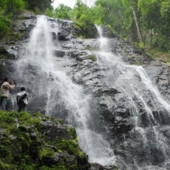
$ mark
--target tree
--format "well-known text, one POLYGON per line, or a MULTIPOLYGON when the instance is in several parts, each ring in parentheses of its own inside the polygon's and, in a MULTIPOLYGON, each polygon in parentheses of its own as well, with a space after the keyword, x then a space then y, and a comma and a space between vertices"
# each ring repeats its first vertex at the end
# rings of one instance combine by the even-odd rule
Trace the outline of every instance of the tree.
POLYGON ((135 0, 121 0, 122 4, 126 7, 130 7, 132 9, 133 15, 133 16, 135 23, 137 31, 137 33, 140 43, 144 44, 143 43, 142 34, 141 33, 139 21, 136 11, 137 7, 137 1, 135 0))
POLYGON ((147 40, 149 39, 152 47, 158 47, 162 50, 167 50, 169 49, 170 41, 170 35, 169 31, 170 23, 170 4, 169 0, 165 0, 161 1, 157 0, 139 0, 138 2, 138 6, 141 12, 141 22, 143 26, 145 33, 146 37, 147 35, 147 40))
POLYGON ((124 8, 121 3, 120 0, 97 0, 95 4, 96 6, 95 5, 94 10, 96 7, 96 20, 100 20, 103 25, 110 25, 114 31, 123 36, 125 36, 126 32, 124 28, 123 29, 124 21, 124 8), (99 14, 100 13, 102 14, 99 14))
POLYGON ((47 8, 52 9, 51 3, 52 5, 53 1, 54 0, 25 0, 25 1, 27 4, 27 9, 32 10, 38 9, 40 13, 41 11, 42 13, 46 11, 47 8))
POLYGON ((77 36, 82 36, 82 34, 85 38, 89 38, 94 37, 95 32, 95 28, 93 20, 92 20, 90 8, 86 5, 80 0, 77 0, 77 2, 73 10, 72 10, 70 14, 71 18, 71 19, 75 21, 75 28, 77 36))
POLYGON ((54 16, 55 18, 64 19, 70 19, 70 14, 71 8, 62 4, 59 6, 59 7, 54 10, 54 16))
POLYGON ((4 5, 5 9, 4 12, 5 10, 5 15, 11 15, 12 18, 15 18, 16 15, 22 12, 25 8, 25 1, 23 0, 7 0, 5 1, 6 3, 4 5))

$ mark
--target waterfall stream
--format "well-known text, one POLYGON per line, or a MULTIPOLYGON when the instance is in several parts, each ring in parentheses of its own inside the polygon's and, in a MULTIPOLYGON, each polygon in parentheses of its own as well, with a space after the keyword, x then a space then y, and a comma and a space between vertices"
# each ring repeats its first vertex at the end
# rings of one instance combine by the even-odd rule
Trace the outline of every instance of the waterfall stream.
POLYGON ((89 122, 93 121, 91 116, 93 108, 92 110, 90 104, 94 98, 89 94, 85 93, 83 86, 75 84, 68 75, 68 72, 66 68, 67 63, 66 58, 63 59, 55 57, 53 51, 55 49, 62 49, 58 41, 57 45, 54 45, 52 37, 51 32, 55 32, 57 36, 57 30, 58 26, 55 21, 51 27, 46 17, 40 15, 37 19, 37 23, 35 27, 31 33, 30 40, 26 44, 20 59, 17 63, 17 75, 23 82, 20 83, 28 83, 27 88, 31 89, 31 97, 44 95, 47 102, 45 114, 58 117, 58 115, 66 115, 65 120, 68 124, 73 125, 76 129, 80 148, 87 154, 90 162, 95 162, 99 163, 103 165, 111 165, 115 163, 115 157, 113 151, 110 147, 109 143, 103 138, 102 134, 96 132, 92 129, 95 129, 95 124, 93 124, 94 127, 89 126, 89 122))
POLYGON ((110 40, 102 36, 102 31, 101 27, 97 27, 99 35, 99 44, 100 50, 93 52, 97 57, 98 64, 102 71, 105 76, 105 82, 108 87, 112 87, 118 89, 123 95, 123 99, 127 107, 130 111, 131 115, 131 123, 135 127, 128 133, 129 137, 125 137, 119 146, 129 157, 116 156, 118 167, 122 167, 122 169, 131 170, 170 170, 170 103, 163 98, 160 93, 156 86, 150 80, 142 66, 129 65, 123 61, 121 56, 113 54, 110 47, 109 41, 110 40), (145 118, 142 116, 145 115, 145 118), (153 99, 150 101, 149 99, 153 99))

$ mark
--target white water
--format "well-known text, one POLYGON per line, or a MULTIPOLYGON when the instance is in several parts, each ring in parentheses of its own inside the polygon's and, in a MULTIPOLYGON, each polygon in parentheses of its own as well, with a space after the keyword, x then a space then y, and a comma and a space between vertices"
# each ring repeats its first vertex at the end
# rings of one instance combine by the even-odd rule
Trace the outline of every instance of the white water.
POLYGON ((60 48, 60 46, 56 47, 53 43, 51 33, 52 29, 57 33, 58 30, 54 30, 53 28, 49 26, 49 22, 47 20, 44 16, 39 16, 37 20, 37 26, 33 29, 30 40, 26 46, 26 51, 19 61, 18 64, 19 76, 23 79, 33 82, 31 88, 32 92, 32 96, 37 95, 47 94, 48 100, 46 110, 46 115, 57 115, 56 104, 62 107, 63 105, 68 112, 67 122, 75 127, 77 132, 80 146, 83 151, 87 154, 89 158, 89 162, 97 162, 103 165, 111 165, 115 163, 115 159, 113 151, 111 150, 108 142, 100 135, 88 127, 89 121, 93 121, 91 117, 91 109, 89 104, 92 100, 92 96, 85 93, 83 87, 74 83, 69 77, 64 69, 58 66, 63 64, 64 60, 56 60, 53 54, 53 49, 60 48), (36 69, 36 73, 31 71, 32 69, 36 69), (31 70, 29 68, 31 64, 31 70))
MULTIPOLYGON (((154 117, 151 109, 156 108, 156 111, 162 111, 166 114, 159 116, 161 117, 166 116, 169 120, 170 114, 170 105, 161 95, 159 91, 155 85, 153 85, 142 66, 138 66, 130 65, 124 63, 120 56, 114 55, 111 51, 109 45, 108 39, 103 37, 101 28, 97 27, 99 35, 100 35, 99 39, 99 43, 100 51, 93 51, 97 57, 98 64, 101 69, 104 73, 102 74, 106 75, 105 81, 108 86, 118 89, 123 95, 126 102, 130 109, 133 116, 135 128, 130 132, 132 136, 133 135, 138 136, 142 143, 141 148, 145 148, 146 150, 143 150, 144 155, 146 156, 145 165, 144 165, 139 161, 135 158, 135 153, 132 153, 133 157, 130 159, 134 161, 134 165, 132 168, 127 162, 125 163, 122 159, 123 164, 125 164, 126 169, 131 170, 137 170, 135 169, 142 170, 169 170, 168 165, 170 162, 170 158, 169 139, 162 133, 165 129, 169 131, 170 127, 166 125, 162 132, 160 129, 161 125, 154 117), (153 147, 152 145, 157 148, 160 152, 160 159, 163 159, 161 165, 155 166, 151 163, 154 159, 150 160, 149 155, 145 155, 145 152, 148 152, 148 148, 149 149, 153 147), (142 104, 144 111, 147 115, 148 120, 147 127, 142 127, 141 124, 142 123, 140 117, 141 113, 138 109, 136 101, 133 99, 137 99, 142 104), (154 102, 149 104, 147 102, 147 95, 150 95, 153 99, 154 102)), ((158 153, 152 153, 152 149, 151 149, 149 154, 153 156, 158 153)), ((124 146, 125 151, 127 146, 124 146)), ((118 160, 122 158, 117 158, 118 160)), ((128 151, 128 145, 127 148, 128 151)), ((140 148, 137 149, 140 150, 140 148)))

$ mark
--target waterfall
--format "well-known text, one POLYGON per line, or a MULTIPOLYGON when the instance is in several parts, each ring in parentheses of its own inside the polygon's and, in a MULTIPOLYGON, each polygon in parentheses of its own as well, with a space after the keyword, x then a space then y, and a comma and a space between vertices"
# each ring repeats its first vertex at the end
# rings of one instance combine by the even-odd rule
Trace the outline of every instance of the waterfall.
POLYGON ((97 26, 99 36, 98 40, 100 49, 97 51, 93 51, 97 58, 98 65, 105 76, 104 80, 107 86, 115 88, 124 96, 123 99, 126 103, 126 107, 130 110, 131 117, 130 118, 133 129, 128 133, 129 137, 125 137, 120 143, 113 147, 118 147, 122 150, 122 147, 126 156, 115 154, 118 166, 123 169, 130 170, 166 170, 170 169, 170 107, 170 103, 164 99, 155 85, 151 81, 147 75, 143 67, 141 66, 130 65, 124 62, 123 61, 122 56, 111 53, 111 48, 109 43, 109 39, 102 36, 102 28, 97 26), (150 102, 149 98, 153 99, 150 102))
POLYGON ((59 27, 55 21, 51 27, 48 20, 45 16, 39 16, 37 19, 37 23, 35 27, 32 31, 29 40, 24 47, 25 49, 20 57, 20 59, 17 63, 17 76, 23 81, 20 83, 27 83, 27 87, 30 89, 32 98, 36 96, 45 96, 43 100, 47 100, 46 104, 45 113, 46 115, 55 116, 63 116, 68 124, 73 125, 76 129, 79 145, 82 150, 88 155, 89 161, 93 163, 95 162, 99 163, 103 165, 113 165, 115 162, 115 157, 113 151, 110 147, 109 143, 104 138, 101 133, 94 131, 93 128, 95 129, 95 122, 91 129, 89 125, 93 120, 91 115, 93 110, 90 104, 93 100, 93 96, 85 92, 83 86, 75 84, 68 75, 66 69, 61 65, 65 65, 66 58, 61 59, 56 57, 53 53, 54 49, 61 49, 59 42, 54 45, 51 32, 56 33, 58 32, 57 28, 59 27))

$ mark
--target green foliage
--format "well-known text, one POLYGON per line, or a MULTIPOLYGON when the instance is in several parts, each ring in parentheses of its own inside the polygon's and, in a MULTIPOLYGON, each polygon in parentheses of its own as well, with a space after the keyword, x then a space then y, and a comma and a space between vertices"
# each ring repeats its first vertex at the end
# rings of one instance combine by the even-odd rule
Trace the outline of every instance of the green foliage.
POLYGON ((1 2, 0 11, 0 38, 2 38, 8 35, 9 35, 9 34, 11 30, 12 21, 15 19, 18 14, 22 12, 25 8, 25 1, 23 0, 5 0, 5 2, 4 0, 2 4, 1 2))
POLYGON ((77 138, 76 130, 73 128, 69 128, 67 129, 69 133, 70 133, 74 140, 78 139, 77 138))
POLYGON ((89 55, 89 59, 93 61, 96 61, 97 59, 95 55, 89 55))
POLYGON ((63 140, 57 139, 56 141, 56 145, 58 149, 63 150, 67 150, 68 153, 73 154, 80 158, 85 158, 85 154, 78 148, 78 145, 76 140, 63 140))
POLYGON ((4 162, 0 160, 0 169, 3 170, 9 170, 13 169, 13 166, 9 164, 5 163, 4 162))
POLYGON ((53 0, 35 0, 37 1, 33 0, 25 0, 25 1, 27 5, 27 9, 32 10, 36 12, 42 13, 46 11, 46 9, 52 9, 51 3, 52 5, 53 0))
POLYGON ((53 138, 53 142, 48 141, 48 144, 45 139, 42 124, 41 126, 41 121, 52 121, 53 125, 55 122, 57 126, 58 122, 59 124, 58 120, 48 116, 43 116, 37 113, 31 115, 25 112, 18 113, 17 111, 9 112, 0 110, 0 123, 1 135, 2 139, 0 142, 0 169, 3 170, 19 169, 30 170, 66 170, 71 169, 78 170, 80 169, 77 161, 86 159, 85 155, 79 148, 77 143, 77 139, 76 132, 74 128, 67 128, 63 126, 68 131, 68 135, 75 140, 71 140, 63 138, 56 138, 56 142, 54 143, 55 140, 53 138), (60 154, 57 163, 54 159, 55 153, 60 154), (74 160, 69 161, 69 155, 73 155, 74 160), (32 137, 31 134, 32 132, 36 133, 36 137, 32 137), (54 149, 50 146, 54 146, 54 149), (65 156, 61 155, 64 153, 65 156))
POLYGON ((6 56, 1 54, 0 55, 0 59, 6 59, 6 56))
POLYGON ((48 7, 48 9, 46 9, 45 14, 46 15, 50 17, 54 17, 54 14, 52 9, 51 11, 48 7))
POLYGON ((25 8, 25 1, 23 0, 6 0, 5 9, 5 14, 9 15, 10 13, 12 17, 14 17, 18 14, 22 12, 25 8))
POLYGON ((58 119, 58 122, 62 124, 63 126, 64 122, 63 119, 58 119))
POLYGON ((54 17, 60 19, 70 19, 70 14, 71 8, 66 6, 62 4, 63 5, 61 5, 57 8, 54 10, 54 17))
POLYGON ((23 35, 19 32, 20 33, 16 33, 12 32, 12 29, 11 32, 10 37, 11 41, 18 41, 22 36, 23 35))
POLYGON ((0 38, 1 38, 9 34, 11 21, 10 18, 9 19, 6 15, 5 17, 1 12, 0 17, 0 38))
POLYGON ((45 159, 49 158, 54 157, 54 151, 51 149, 46 148, 42 148, 40 151, 40 157, 41 159, 45 158, 45 159))
POLYGON ((137 60, 132 64, 139 66, 142 64, 139 62, 141 61, 137 60))
POLYGON ((86 48, 86 49, 91 51, 92 49, 93 51, 93 46, 92 48, 89 44, 86 48))
MULTIPOLYGON (((50 10, 53 10, 52 9, 52 5, 51 7, 52 0, 35 0, 37 1, 29 0, 0 0, 0 38, 5 38, 3 37, 9 36, 12 29, 12 23, 14 23, 18 15, 26 9, 32 10, 33 11, 37 14, 41 14, 48 8, 49 10, 47 10, 47 13, 50 17, 50 10)), ((12 35, 12 39, 15 41, 17 41, 20 37, 21 35, 19 34, 17 35, 12 35)), ((52 17, 52 14, 51 15, 52 17)))
POLYGON ((89 45, 87 45, 86 49, 90 51, 97 50, 99 49, 97 47, 93 47, 89 45))
POLYGON ((75 7, 72 11, 70 15, 71 19, 75 21, 75 36, 80 37, 80 36, 86 38, 90 38, 94 37, 95 29, 93 19, 91 13, 91 11, 89 7, 83 3, 82 2, 81 0, 78 0, 75 7))
MULTIPOLYGON (((94 10, 97 6, 98 10, 98 11, 102 11, 100 16, 100 14, 98 14, 97 13, 96 18, 100 18, 100 24, 98 25, 110 25, 112 27, 112 31, 113 30, 119 34, 126 35, 127 30, 126 32, 127 27, 125 25, 124 27, 125 19, 125 13, 124 15, 125 10, 120 0, 101 0, 97 0, 96 3, 96 7, 95 5, 94 10)), ((128 22, 129 24, 129 19, 128 22)))
POLYGON ((60 166, 55 167, 57 166, 51 167, 44 166, 39 168, 39 170, 67 170, 64 165, 58 165, 60 166))

